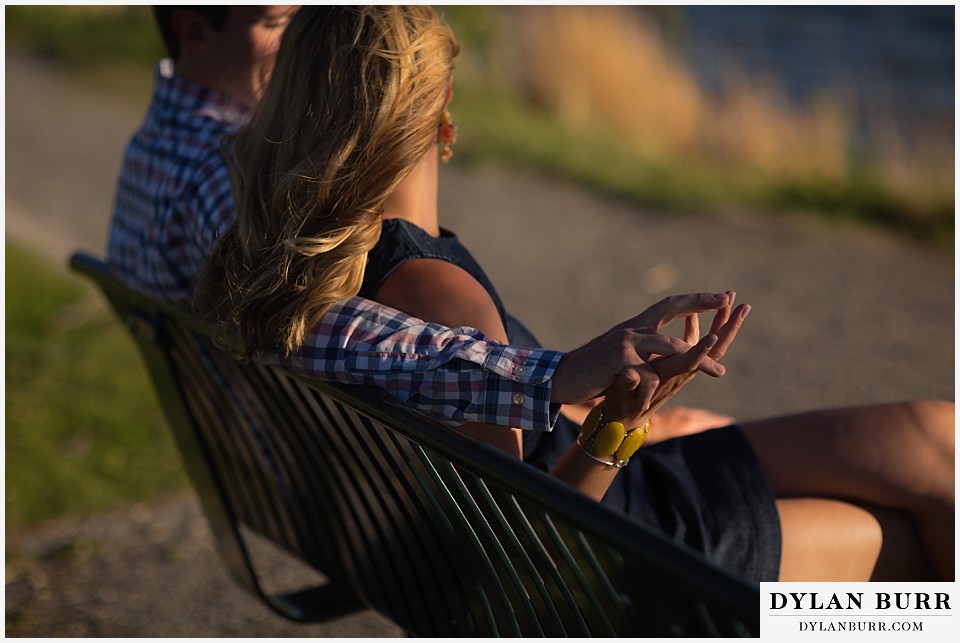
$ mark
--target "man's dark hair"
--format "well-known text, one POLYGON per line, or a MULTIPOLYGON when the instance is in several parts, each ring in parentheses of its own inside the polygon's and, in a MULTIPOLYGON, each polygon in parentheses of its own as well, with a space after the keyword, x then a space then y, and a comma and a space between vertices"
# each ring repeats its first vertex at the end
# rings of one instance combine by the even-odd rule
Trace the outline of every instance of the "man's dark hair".
POLYGON ((225 26, 229 13, 230 5, 222 5, 176 6, 170 5, 153 5, 152 9, 155 21, 159 30, 169 57, 176 61, 180 54, 180 41, 171 24, 171 16, 177 9, 184 9, 192 11, 204 17, 210 24, 212 28, 219 31, 225 26))

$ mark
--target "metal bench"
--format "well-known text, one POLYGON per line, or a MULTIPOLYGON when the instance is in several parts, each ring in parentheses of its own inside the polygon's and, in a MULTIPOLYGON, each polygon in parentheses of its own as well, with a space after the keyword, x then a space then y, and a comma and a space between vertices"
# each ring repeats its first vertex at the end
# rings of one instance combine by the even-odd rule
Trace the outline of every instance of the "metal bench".
POLYGON ((318 622, 371 607, 414 636, 759 636, 759 588, 726 572, 696 553, 589 499, 551 477, 405 407, 380 392, 309 379, 265 363, 237 361, 215 341, 216 333, 185 311, 147 297, 121 284, 101 260, 78 252, 70 259, 71 268, 95 282, 134 336, 225 563, 236 580, 276 612, 295 621, 318 622), (252 559, 247 530, 262 536, 329 578, 328 584, 287 593, 268 593, 252 559))

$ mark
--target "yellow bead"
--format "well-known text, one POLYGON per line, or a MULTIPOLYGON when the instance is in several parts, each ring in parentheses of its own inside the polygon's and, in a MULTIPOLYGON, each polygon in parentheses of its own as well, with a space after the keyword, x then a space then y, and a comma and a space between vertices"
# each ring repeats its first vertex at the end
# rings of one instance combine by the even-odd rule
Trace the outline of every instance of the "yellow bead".
POLYGON ((593 444, 594 451, 597 455, 604 456, 612 455, 620 446, 624 439, 626 431, 624 425, 620 422, 615 421, 604 424, 599 430, 593 444))
POLYGON ((646 427, 639 428, 627 434, 616 454, 617 460, 626 460, 636 453, 643 443, 648 435, 649 431, 646 427))
POLYGON ((599 422, 602 412, 602 405, 596 405, 590 410, 582 425, 581 432, 585 440, 589 440, 593 435, 599 424, 599 422))

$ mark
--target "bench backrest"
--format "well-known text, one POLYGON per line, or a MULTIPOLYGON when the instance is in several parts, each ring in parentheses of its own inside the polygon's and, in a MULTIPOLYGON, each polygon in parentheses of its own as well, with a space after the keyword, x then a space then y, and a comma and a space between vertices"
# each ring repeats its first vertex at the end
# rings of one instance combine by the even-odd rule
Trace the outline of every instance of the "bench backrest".
POLYGON ((216 537, 223 560, 237 580, 285 617, 318 621, 361 606, 372 607, 411 633, 422 636, 757 636, 759 632, 759 591, 691 551, 591 500, 545 474, 404 407, 377 391, 311 380, 263 363, 236 361, 215 342, 216 333, 182 310, 144 296, 119 283, 100 260, 78 253, 71 258, 71 267, 95 281, 136 339, 191 478, 216 537), (240 525, 261 534, 330 578, 330 585, 282 595, 265 593, 255 570, 240 525))

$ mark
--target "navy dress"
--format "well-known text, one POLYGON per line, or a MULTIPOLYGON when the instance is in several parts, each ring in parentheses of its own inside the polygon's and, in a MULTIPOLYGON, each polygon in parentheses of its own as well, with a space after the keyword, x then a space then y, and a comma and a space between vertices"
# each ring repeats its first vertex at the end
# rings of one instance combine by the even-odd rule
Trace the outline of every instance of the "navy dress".
MULTIPOLYGON (((738 427, 730 426, 643 447, 619 473, 602 501, 671 537, 704 553, 708 558, 747 579, 759 582, 778 580, 782 534, 771 488, 748 442, 738 427)), ((433 237, 417 226, 401 219, 385 219, 380 240, 369 254, 360 296, 375 300, 380 286, 400 266, 411 259, 428 258, 448 261, 469 273, 487 290, 498 309, 511 344, 534 347, 541 346, 529 330, 508 314, 489 278, 453 233, 442 228, 440 237, 433 237)), ((552 431, 523 431, 524 462, 548 471, 576 439, 580 428, 562 415, 552 431)))

